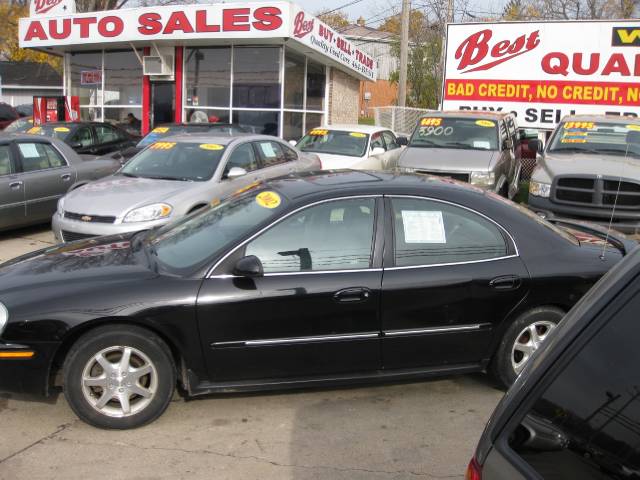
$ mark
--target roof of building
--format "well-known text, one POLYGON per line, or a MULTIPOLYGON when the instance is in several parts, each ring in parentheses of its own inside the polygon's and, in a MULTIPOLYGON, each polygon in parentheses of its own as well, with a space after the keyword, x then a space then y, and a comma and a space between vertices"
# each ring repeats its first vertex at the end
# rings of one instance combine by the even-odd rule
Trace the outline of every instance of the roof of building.
POLYGON ((8 85, 35 86, 58 86, 62 89, 62 75, 55 70, 52 66, 46 63, 28 62, 0 61, 0 75, 2 86, 8 85))
POLYGON ((387 42, 392 41, 397 37, 395 34, 366 26, 364 26, 357 24, 350 24, 350 25, 337 29, 339 33, 347 37, 362 39, 369 39, 372 41, 383 41, 387 42))

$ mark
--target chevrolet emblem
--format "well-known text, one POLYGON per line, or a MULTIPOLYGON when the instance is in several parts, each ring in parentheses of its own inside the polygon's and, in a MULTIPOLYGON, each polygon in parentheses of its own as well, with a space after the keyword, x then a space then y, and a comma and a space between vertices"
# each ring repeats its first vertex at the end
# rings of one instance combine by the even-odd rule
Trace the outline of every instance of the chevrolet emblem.
POLYGON ((90 222, 92 219, 92 217, 87 215, 85 215, 81 217, 81 220, 85 222, 90 222))

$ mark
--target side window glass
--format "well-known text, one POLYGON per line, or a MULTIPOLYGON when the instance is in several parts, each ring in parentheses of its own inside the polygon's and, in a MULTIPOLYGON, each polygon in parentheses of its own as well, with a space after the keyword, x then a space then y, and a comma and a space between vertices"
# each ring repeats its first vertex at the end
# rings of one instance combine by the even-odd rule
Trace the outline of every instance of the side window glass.
POLYGON ((89 127, 80 127, 74 134, 70 141, 71 145, 80 143, 83 147, 87 147, 92 145, 93 141, 91 134, 91 131, 89 127))
POLYGON ((258 151, 262 159, 264 167, 267 167, 283 163, 286 161, 285 156, 280 146, 277 142, 267 141, 261 141, 256 143, 258 151))
POLYGON ((391 150, 399 148, 399 146, 396 142, 396 138, 394 134, 393 133, 389 131, 384 131, 383 134, 384 140, 387 146, 387 150, 391 150))
POLYGON ((14 173, 14 171, 11 160, 10 149, 9 145, 0 145, 0 176, 14 173))
POLYGON ((584 479, 632 479, 640 477, 640 385, 637 368, 637 347, 634 341, 640 334, 640 325, 636 315, 640 308, 640 296, 636 296, 617 312, 601 330, 595 334, 580 352, 576 354, 536 401, 521 423, 509 437, 509 446, 545 479, 579 478, 584 479))
POLYGON ((308 208, 287 218, 247 245, 246 255, 256 255, 262 261, 265 272, 289 272, 356 269, 363 269, 371 267, 375 210, 375 198, 361 198, 329 202, 308 208))
POLYGON ((287 162, 290 162, 298 160, 298 156, 296 152, 292 149, 284 145, 280 145, 283 151, 287 162))
POLYGON ((117 133, 115 129, 108 125, 95 125, 95 132, 96 130, 98 144, 102 144, 107 143, 118 141, 118 137, 117 133))
POLYGON ((242 168, 248 172, 256 170, 258 168, 258 164, 253 147, 250 143, 246 143, 239 146, 232 152, 226 165, 224 175, 228 174, 231 169, 235 167, 242 168))
POLYGON ((371 145, 371 151, 375 148, 382 148, 386 150, 386 147, 381 133, 377 133, 373 135, 372 134, 371 145))
POLYGON ((64 166, 66 165, 66 163, 59 153, 54 148, 47 144, 41 143, 18 143, 17 146, 22 158, 23 171, 28 172, 42 170, 64 166))
POLYGON ((475 261, 502 257, 507 254, 507 245, 498 227, 488 220, 477 214, 462 208, 434 201, 415 199, 392 199, 395 230, 395 266, 416 266, 475 261))

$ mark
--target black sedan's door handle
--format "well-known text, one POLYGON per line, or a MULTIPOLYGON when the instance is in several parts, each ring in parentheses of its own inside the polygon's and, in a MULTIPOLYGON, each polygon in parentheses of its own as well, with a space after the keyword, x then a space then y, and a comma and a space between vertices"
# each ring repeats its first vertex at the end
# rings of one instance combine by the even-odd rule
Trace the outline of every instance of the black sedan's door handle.
POLYGON ((67 181, 71 180, 71 174, 67 173, 63 174, 61 174, 60 177, 63 181, 67 181))
POLYGON ((507 275, 494 278, 488 283, 493 289, 505 291, 518 289, 521 285, 521 281, 520 277, 513 275, 507 275))
POLYGON ((13 190, 17 190, 21 188, 23 184, 23 182, 21 181, 14 181, 16 182, 12 182, 9 184, 9 188, 13 190))
POLYGON ((339 291, 335 293, 333 297, 335 301, 342 303, 351 303, 367 301, 371 295, 371 290, 365 287, 357 287, 353 288, 347 288, 339 291))

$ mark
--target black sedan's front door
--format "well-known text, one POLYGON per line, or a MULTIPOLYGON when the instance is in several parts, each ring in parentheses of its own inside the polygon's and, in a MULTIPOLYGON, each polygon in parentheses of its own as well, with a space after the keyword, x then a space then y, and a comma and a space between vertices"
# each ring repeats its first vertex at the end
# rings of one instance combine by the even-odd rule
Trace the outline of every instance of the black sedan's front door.
POLYGON ((487 357, 494 329, 525 296, 528 288, 529 276, 511 238, 503 229, 486 217, 466 208, 434 200, 396 197, 386 200, 390 212, 388 233, 394 240, 394 246, 385 258, 385 266, 382 297, 383 365, 388 369, 474 364, 487 357))
POLYGON ((292 214, 242 246, 224 261, 203 284, 198 299, 198 320, 211 378, 216 381, 269 379, 370 371, 380 368, 380 327, 379 310, 381 281, 381 238, 376 242, 382 198, 358 197, 315 204, 292 214), (245 255, 255 255, 262 261, 265 274, 256 278, 239 277, 232 274, 235 261, 245 255))

